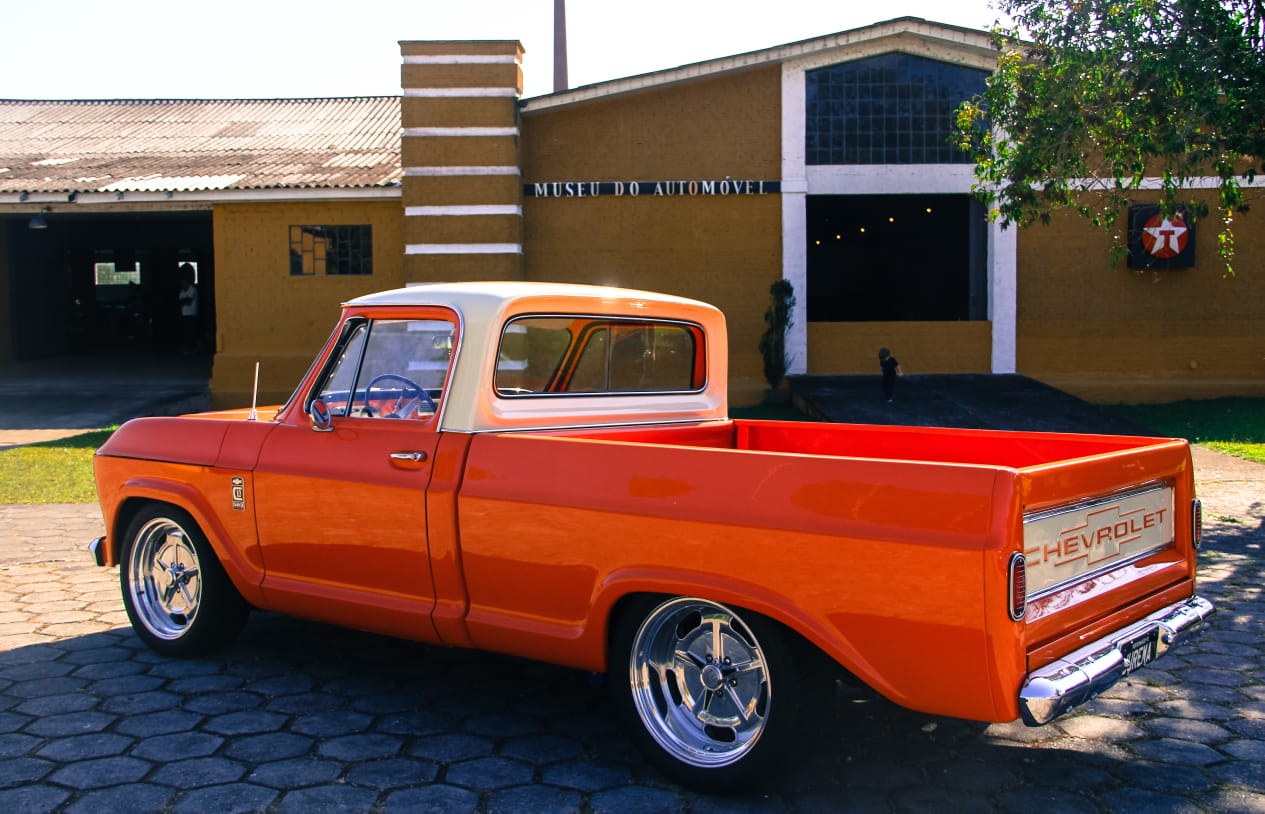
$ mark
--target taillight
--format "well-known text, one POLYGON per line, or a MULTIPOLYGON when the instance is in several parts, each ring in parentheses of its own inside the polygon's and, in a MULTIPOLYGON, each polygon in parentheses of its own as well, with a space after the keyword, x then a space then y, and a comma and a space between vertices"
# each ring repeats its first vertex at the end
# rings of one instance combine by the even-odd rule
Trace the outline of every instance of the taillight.
POLYGON ((1202 505, 1200 499, 1196 498, 1192 502, 1192 544, 1195 549, 1199 549, 1202 539, 1202 505))
POLYGON ((1015 552, 1010 559, 1009 568, 1009 613, 1011 618, 1016 621, 1021 620, 1026 613, 1027 599, 1026 576, 1026 559, 1022 553, 1015 552))

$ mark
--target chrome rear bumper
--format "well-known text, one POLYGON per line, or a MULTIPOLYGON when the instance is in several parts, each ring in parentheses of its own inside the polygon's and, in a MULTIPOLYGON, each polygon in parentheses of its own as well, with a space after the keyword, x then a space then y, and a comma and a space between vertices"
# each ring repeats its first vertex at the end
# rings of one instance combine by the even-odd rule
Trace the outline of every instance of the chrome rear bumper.
POLYGON ((1131 663, 1125 652, 1126 646, 1156 632, 1155 651, 1147 661, 1160 656, 1179 640, 1188 637, 1215 611, 1212 603, 1201 597, 1195 596, 1157 611, 1144 619, 1081 648, 1031 673, 1020 690, 1019 703, 1022 720, 1031 727, 1043 725, 1102 692, 1141 665, 1131 663))

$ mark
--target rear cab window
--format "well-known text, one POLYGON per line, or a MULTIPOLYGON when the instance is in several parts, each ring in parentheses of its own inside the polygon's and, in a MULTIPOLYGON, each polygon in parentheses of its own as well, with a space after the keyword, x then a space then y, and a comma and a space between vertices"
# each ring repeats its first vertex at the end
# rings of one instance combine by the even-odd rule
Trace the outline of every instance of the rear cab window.
POLYGON ((704 335, 701 326, 685 322, 594 316, 532 316, 517 317, 506 324, 500 337, 494 380, 495 394, 502 398, 518 398, 699 392, 706 386, 704 335))

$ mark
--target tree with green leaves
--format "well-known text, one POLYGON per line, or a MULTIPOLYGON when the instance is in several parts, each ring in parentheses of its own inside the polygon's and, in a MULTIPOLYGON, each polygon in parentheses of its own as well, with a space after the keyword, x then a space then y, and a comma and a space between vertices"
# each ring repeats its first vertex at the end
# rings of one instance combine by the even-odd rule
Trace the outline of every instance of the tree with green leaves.
POLYGON ((990 216, 1007 224, 1048 223, 1054 210, 1072 209, 1116 238, 1116 256, 1125 251, 1114 225, 1148 178, 1160 178, 1161 206, 1167 216, 1183 205, 1196 220, 1213 212, 1205 196, 1195 194, 1202 178, 1215 178, 1220 254, 1232 274, 1234 215, 1248 211, 1248 187, 1265 160, 1265 0, 995 0, 996 9, 1010 20, 993 29, 1000 60, 984 94, 959 108, 957 135, 976 162, 977 192, 988 201, 990 216))

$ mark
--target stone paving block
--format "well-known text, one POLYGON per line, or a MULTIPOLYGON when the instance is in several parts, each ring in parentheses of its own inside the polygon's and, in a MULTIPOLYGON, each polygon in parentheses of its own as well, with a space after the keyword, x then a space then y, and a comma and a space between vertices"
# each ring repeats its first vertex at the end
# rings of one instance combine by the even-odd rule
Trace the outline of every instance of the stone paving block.
POLYGON ((248 762, 258 762, 296 757, 306 754, 312 750, 316 741, 312 738, 302 736, 286 732, 276 732, 256 736, 237 738, 226 747, 226 754, 237 759, 248 762))
POLYGON ((136 783, 154 768, 152 763, 130 757, 116 756, 75 762, 58 769, 49 776, 53 782, 79 789, 105 788, 123 783, 136 783))
POLYGON ((111 733, 97 733, 57 739, 48 743, 34 753, 39 757, 60 762, 76 761, 104 757, 124 755, 135 742, 133 738, 111 733))
POLYGON ((400 752, 402 745, 401 738, 382 734, 358 734, 334 738, 321 742, 316 749, 320 756, 351 763, 393 757, 400 752))
POLYGON ((70 791, 50 786, 41 786, 28 785, 12 788, 0 788, 0 810, 10 814, 44 814, 57 810, 71 795, 70 791))
POLYGON ((1238 739, 1220 744, 1219 750, 1238 759, 1252 761, 1265 764, 1265 740, 1243 739, 1238 739))
POLYGON ((427 761, 398 758, 399 759, 373 760, 357 765, 347 773, 346 781, 354 785, 364 786, 380 790, 396 789, 430 783, 438 776, 438 765, 427 761))
POLYGON ((102 812, 146 812, 161 811, 178 794, 176 790, 150 784, 141 783, 117 786, 112 788, 89 792, 78 799, 65 809, 65 814, 102 814, 102 812))
POLYGON ((1061 791, 1045 789, 1037 791, 1022 789, 1003 792, 997 798, 997 810, 1006 814, 1031 814, 1036 811, 1042 814, 1098 814, 1102 810, 1093 801, 1073 790, 1061 791))
POLYGON ((203 720, 203 716, 195 713, 182 710, 165 710, 163 711, 126 717, 116 726, 116 731, 142 738, 147 738, 192 730, 203 720))
POLYGON ((0 762, 0 789, 12 788, 39 781, 59 768, 55 762, 47 760, 27 757, 20 757, 0 762))
POLYGON ((286 792, 278 809, 286 814, 342 814, 342 812, 367 811, 372 807, 376 799, 376 792, 348 786, 325 786, 317 788, 286 792))
POLYGON ((595 792, 613 788, 629 783, 632 778, 630 770, 625 767, 614 766, 594 761, 573 761, 547 766, 541 771, 541 778, 544 783, 565 788, 589 792, 595 792))
POLYGON ((477 810, 479 799, 477 794, 469 790, 447 785, 430 785, 423 787, 393 792, 387 796, 382 810, 394 814, 472 814, 477 810))
POLYGON ((0 736, 0 759, 22 756, 35 751, 43 743, 41 739, 31 735, 19 733, 7 733, 0 736))
POLYGON ((185 709, 211 716, 234 712, 259 708, 264 702, 264 697, 251 693, 237 691, 202 694, 188 699, 183 704, 185 709))
POLYGON ((445 776, 445 782, 482 791, 490 791, 530 783, 533 778, 533 770, 531 766, 517 761, 494 757, 472 759, 449 766, 445 776))
POLYGON ((1086 739, 1106 739, 1114 741, 1134 740, 1145 736, 1143 729, 1130 721, 1118 718, 1093 715, 1080 715, 1055 722, 1055 726, 1071 737, 1086 739))
POLYGON ((510 739, 501 749, 501 754, 506 757, 541 765, 572 759, 583 753, 583 744, 577 740, 551 735, 529 735, 510 739))
POLYGON ((1202 814, 1203 808, 1192 800, 1160 793, 1147 789, 1125 788, 1107 792, 1102 795, 1102 800, 1109 810, 1127 812, 1131 814, 1202 814))
POLYGON ((294 789, 318 785, 331 782, 341 774, 342 767, 339 762, 306 757, 264 763, 257 766, 246 779, 251 782, 279 789, 294 789))
POLYGON ((186 789, 232 783, 245 776, 249 770, 247 766, 238 762, 219 757, 201 757, 164 763, 150 778, 152 783, 186 789))
POLYGON ((1223 727, 1208 721, 1174 718, 1156 718, 1142 722, 1141 727, 1147 734, 1164 738, 1171 738, 1214 746, 1232 737, 1232 733, 1223 727))
POLYGON ((230 783, 193 790, 183 794, 172 810, 174 814, 206 814, 210 812, 217 814, 254 814, 268 810, 273 801, 280 796, 280 792, 262 786, 244 783, 230 783))
MULTIPOLYGON (((669 790, 642 786, 627 786, 596 793, 590 799, 590 806, 593 814, 645 814, 649 812, 658 812, 662 814, 673 814, 684 811, 686 803, 679 794, 669 790)), ((838 799, 834 810, 838 810, 838 799)))
MULTIPOLYGON (((347 711, 335 711, 318 714, 306 715, 295 718, 290 728, 296 732, 320 738, 330 738, 362 732, 370 727, 372 719, 369 715, 347 711)), ((283 710, 275 710, 270 704, 269 709, 275 711, 283 710)))
POLYGON ((12 708, 17 712, 37 717, 44 717, 93 709, 100 701, 99 697, 83 692, 39 697, 19 702, 12 708))
POLYGON ((416 740, 408 750, 409 754, 441 763, 451 763, 491 754, 493 750, 493 744, 485 738, 460 734, 430 736, 416 740))
POLYGON ((248 711, 230 713, 211 718, 201 727, 205 730, 228 736, 274 732, 280 729, 289 718, 283 715, 258 711, 248 711))
MULTIPOLYGON (((65 737, 80 734, 103 731, 119 720, 118 716, 94 711, 77 712, 39 717, 24 728, 27 733, 49 737, 65 737)), ((0 732, 4 728, 0 726, 0 732)))
POLYGON ((107 698, 100 706, 104 711, 123 715, 136 715, 180 708, 184 700, 180 695, 165 691, 149 691, 112 695, 107 692, 107 698))
POLYGON ((1160 763, 1189 766, 1206 766, 1224 759, 1223 756, 1215 750, 1204 744, 1170 738, 1161 738, 1132 744, 1131 749, 1141 757, 1160 763))
POLYGON ((158 762, 167 762, 207 756, 217 751, 224 742, 223 738, 203 732, 183 732, 146 738, 131 751, 133 756, 158 762))
POLYGON ((570 812, 577 812, 581 810, 581 798, 579 794, 568 790, 539 785, 519 787, 494 793, 490 797, 487 807, 488 814, 550 814, 570 812))

